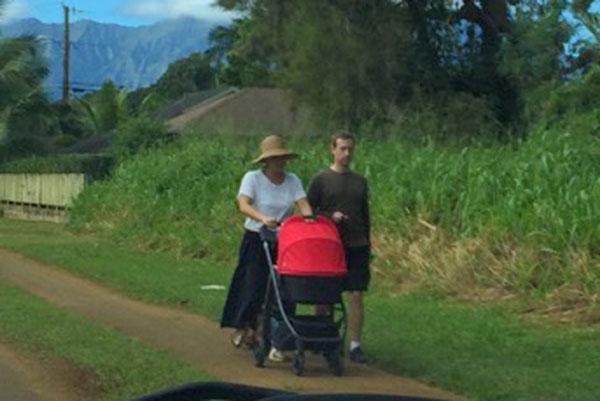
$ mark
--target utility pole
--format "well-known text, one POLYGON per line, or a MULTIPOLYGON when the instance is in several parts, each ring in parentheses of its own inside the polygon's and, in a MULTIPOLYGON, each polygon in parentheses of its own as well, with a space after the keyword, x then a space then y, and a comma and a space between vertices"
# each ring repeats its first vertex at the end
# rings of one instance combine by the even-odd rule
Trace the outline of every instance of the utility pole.
POLYGON ((63 65, 63 96, 62 98, 63 102, 67 102, 69 97, 69 64, 70 50, 69 27, 69 8, 63 4, 64 16, 64 42, 63 65))

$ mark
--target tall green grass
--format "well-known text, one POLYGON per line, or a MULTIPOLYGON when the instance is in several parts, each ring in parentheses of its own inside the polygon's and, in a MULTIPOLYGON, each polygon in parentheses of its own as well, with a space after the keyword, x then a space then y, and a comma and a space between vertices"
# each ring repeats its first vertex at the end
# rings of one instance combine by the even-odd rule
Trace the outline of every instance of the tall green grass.
MULTIPOLYGON (((535 255, 520 262, 517 254, 510 268, 532 270, 522 282, 509 284, 508 287, 531 286, 530 279, 547 265, 556 271, 544 271, 543 290, 552 290, 568 283, 572 278, 568 265, 575 255, 590 261, 588 269, 577 277, 590 292, 599 289, 600 217, 600 143, 593 134, 564 130, 538 130, 527 140, 505 144, 459 146, 413 145, 394 139, 361 139, 357 148, 355 169, 368 177, 371 191, 371 206, 375 238, 405 239, 415 235, 415 227, 422 223, 446 233, 453 246, 467 239, 484 238, 492 245, 501 248, 507 243, 514 244, 517 253, 522 248, 535 255)), ((131 242, 143 248, 173 251, 182 256, 209 257, 234 264, 243 218, 236 209, 235 198, 240 179, 246 170, 254 167, 249 162, 255 154, 259 138, 204 137, 198 136, 150 153, 144 154, 120 165, 111 180, 90 186, 77 200, 72 213, 71 227, 76 230, 104 231, 120 240, 131 242)), ((290 164, 289 169, 297 173, 307 186, 311 176, 330 162, 327 139, 313 138, 293 138, 290 145, 302 156, 290 164)), ((394 259, 378 261, 394 267, 394 259)))
POLYGON ((433 146, 417 148, 391 142, 365 144, 365 156, 358 164, 358 169, 364 171, 371 180, 374 214, 379 227, 386 229, 405 228, 411 218, 418 215, 458 236, 473 236, 490 231, 559 251, 571 247, 586 247, 596 252, 600 251, 600 162, 600 142, 592 137, 576 135, 566 132, 536 132, 528 142, 489 147, 440 148, 433 146))

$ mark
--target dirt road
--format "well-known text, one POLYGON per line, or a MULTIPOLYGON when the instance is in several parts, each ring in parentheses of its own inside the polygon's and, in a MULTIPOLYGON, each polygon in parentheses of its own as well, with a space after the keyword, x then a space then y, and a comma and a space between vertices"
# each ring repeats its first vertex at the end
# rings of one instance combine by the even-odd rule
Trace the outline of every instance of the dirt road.
POLYGON ((56 268, 47 266, 0 248, 0 280, 15 284, 64 309, 78 313, 125 333, 159 349, 167 350, 192 366, 215 376, 225 381, 306 392, 369 392, 399 394, 444 399, 461 399, 459 397, 412 380, 389 374, 370 367, 348 363, 344 377, 334 377, 326 369, 322 360, 308 358, 305 377, 294 377, 287 364, 269 365, 264 369, 254 368, 248 351, 235 349, 229 344, 228 337, 215 323, 196 315, 179 310, 147 304, 130 299, 114 291, 68 274, 56 268))
POLYGON ((88 385, 82 372, 78 371, 65 362, 58 360, 48 360, 40 361, 16 352, 7 346, 0 344, 0 401, 77 401, 89 399, 99 393, 88 385))

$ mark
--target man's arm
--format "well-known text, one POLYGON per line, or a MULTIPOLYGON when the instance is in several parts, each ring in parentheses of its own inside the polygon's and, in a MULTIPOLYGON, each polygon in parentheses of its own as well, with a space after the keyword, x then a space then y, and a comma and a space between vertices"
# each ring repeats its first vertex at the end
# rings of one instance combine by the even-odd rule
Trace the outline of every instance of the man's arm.
POLYGON ((316 214, 320 212, 321 206, 321 192, 319 176, 317 174, 311 181, 308 190, 307 198, 313 210, 313 213, 316 214))

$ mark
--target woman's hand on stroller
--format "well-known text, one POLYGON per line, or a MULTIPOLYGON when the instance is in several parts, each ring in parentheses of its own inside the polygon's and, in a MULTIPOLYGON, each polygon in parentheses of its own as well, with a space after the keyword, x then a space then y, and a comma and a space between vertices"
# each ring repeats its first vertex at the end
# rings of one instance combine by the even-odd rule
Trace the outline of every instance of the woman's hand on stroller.
POLYGON ((271 229, 276 229, 279 223, 278 222, 276 219, 270 216, 266 216, 265 214, 261 220, 262 223, 266 226, 271 229))

